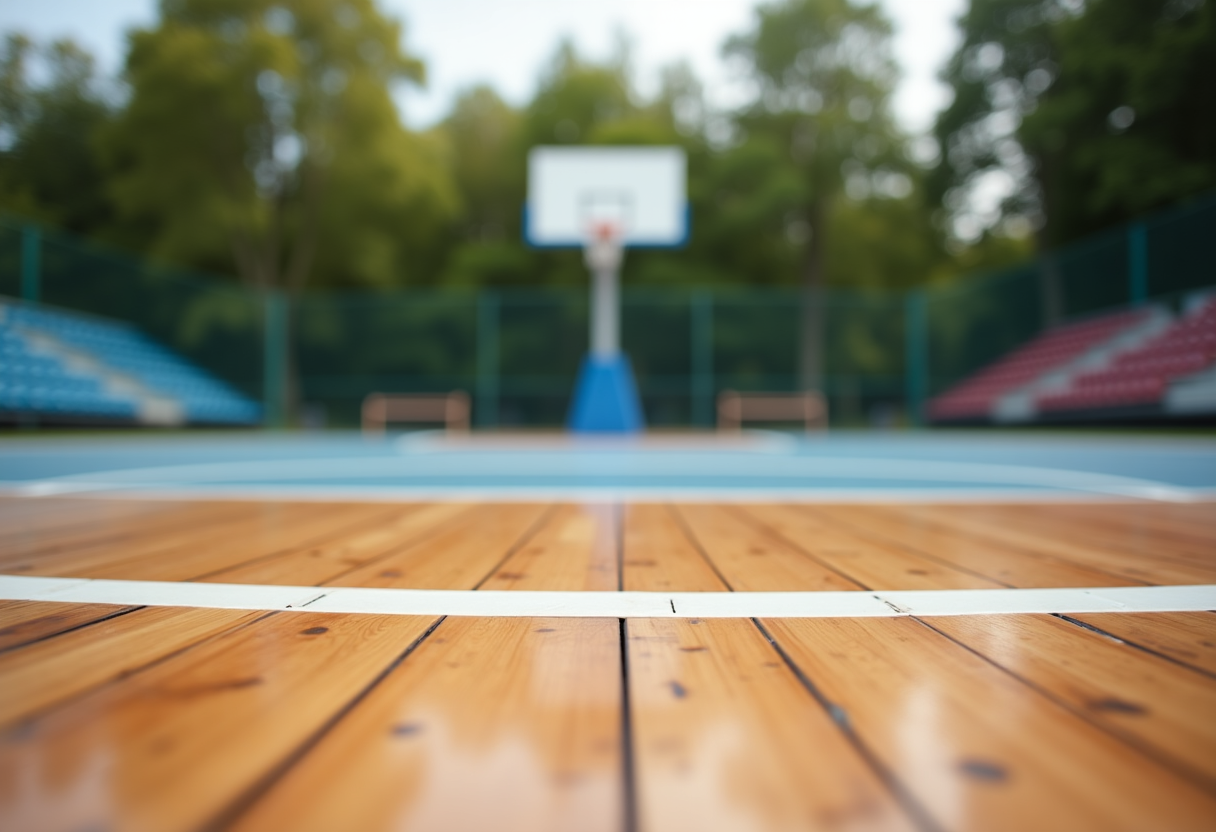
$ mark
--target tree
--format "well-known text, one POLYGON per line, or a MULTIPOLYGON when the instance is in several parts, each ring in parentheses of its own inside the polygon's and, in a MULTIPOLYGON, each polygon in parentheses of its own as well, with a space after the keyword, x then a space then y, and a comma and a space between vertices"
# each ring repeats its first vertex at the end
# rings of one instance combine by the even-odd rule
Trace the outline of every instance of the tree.
POLYGON ((1058 75, 1025 118, 1018 135, 1033 159, 1051 242, 1057 245, 1216 188, 1216 110, 1209 101, 1216 84, 1216 4, 1181 0, 1089 0, 1080 16, 1061 19, 1051 30, 1059 62, 1058 75))
POLYGON ((400 50, 400 25, 382 16, 369 0, 163 0, 158 27, 132 33, 125 74, 131 93, 129 103, 101 140, 111 175, 111 191, 121 213, 120 235, 162 259, 238 273, 252 287, 297 292, 306 285, 379 286, 419 279, 437 269, 441 253, 434 248, 457 206, 440 147, 434 138, 412 134, 402 126, 389 93, 395 83, 422 81, 423 65, 400 50))
POLYGON ((500 240, 517 235, 521 193, 524 186, 524 176, 520 163, 520 116, 488 86, 477 86, 459 95, 441 128, 449 148, 453 175, 462 198, 463 210, 459 225, 463 238, 473 240, 500 240))
POLYGON ((990 227, 1037 227, 1040 249, 1052 247, 1216 186, 1216 115, 1206 100, 1216 79, 1216 8, 1199 0, 973 0, 960 21, 962 42, 942 75, 954 90, 954 101, 939 117, 934 131, 945 152, 933 183, 954 217, 956 231, 969 238, 990 227), (1002 197, 980 206, 975 195, 985 191, 1002 197))
POLYGON ((1051 34, 1052 23, 1074 12, 1070 0, 973 0, 959 21, 962 41, 941 75, 954 91, 950 105, 939 114, 933 131, 941 149, 940 161, 930 180, 931 194, 946 206, 952 234, 970 242, 1003 220, 1008 231, 1041 226, 1041 196, 1031 173, 1033 162, 1026 154, 1016 131, 1058 74, 1058 58, 1051 34))
POLYGON ((755 29, 728 41, 724 53, 748 66, 760 92, 756 102, 741 113, 737 122, 746 135, 763 134, 773 137, 790 161, 799 191, 787 224, 792 235, 805 239, 801 276, 804 294, 799 382, 806 388, 819 388, 823 385, 822 310, 819 295, 824 283, 825 254, 829 245, 827 220, 851 177, 857 181, 892 175, 905 165, 902 139, 892 122, 888 101, 898 75, 889 51, 891 26, 875 5, 855 5, 847 0, 783 0, 758 7, 755 29))
MULTIPOLYGON (((131 95, 125 108, 100 138, 120 219, 115 236, 159 259, 238 274, 253 289, 297 294, 307 287, 378 287, 429 280, 440 268, 449 226, 457 207, 442 144, 433 136, 410 133, 402 125, 390 94, 394 84, 422 81, 423 65, 400 50, 400 25, 382 15, 369 0, 162 0, 158 26, 131 34, 125 72, 131 95)), ((313 305, 308 316, 292 315, 287 329, 338 332, 338 311, 313 305)), ((290 418, 302 393, 294 350, 287 350, 282 407, 290 418)))
POLYGON ((92 143, 96 133, 112 116, 95 76, 93 58, 71 41, 58 41, 42 48, 23 36, 11 33, 0 47, 0 210, 85 235, 94 234, 110 221, 112 208, 105 192, 104 174, 92 143), (31 80, 30 63, 41 61, 47 81, 40 85, 31 80))
POLYGON ((478 86, 461 92, 439 129, 448 151, 453 178, 460 195, 462 211, 455 225, 450 251, 440 280, 445 286, 476 287, 495 287, 528 284, 535 281, 534 259, 519 239, 526 182, 525 155, 521 137, 522 114, 503 101, 489 86, 478 86))
POLYGON ((628 45, 621 44, 618 56, 601 66, 582 59, 569 42, 563 42, 559 47, 541 76, 537 92, 525 111, 523 137, 525 148, 540 144, 587 144, 594 132, 606 124, 628 118, 637 112, 632 100, 627 67, 628 45))

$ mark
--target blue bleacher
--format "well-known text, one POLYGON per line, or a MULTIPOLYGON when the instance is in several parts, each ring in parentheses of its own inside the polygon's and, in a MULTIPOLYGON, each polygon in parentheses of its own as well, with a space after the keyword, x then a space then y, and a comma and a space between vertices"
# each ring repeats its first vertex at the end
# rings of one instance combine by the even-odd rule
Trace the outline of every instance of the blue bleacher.
POLYGON ((75 350, 86 353, 109 368, 139 381, 146 388, 181 403, 187 423, 252 424, 261 421, 260 406, 128 325, 29 305, 6 304, 0 323, 0 411, 127 420, 137 416, 137 401, 107 393, 98 379, 70 372, 57 358, 34 353, 16 328, 40 332, 75 350))
POLYGON ((133 419, 136 414, 136 402, 108 394, 97 379, 73 373, 56 359, 32 352, 25 340, 17 335, 4 323, 0 321, 0 411, 100 417, 111 419, 133 419))

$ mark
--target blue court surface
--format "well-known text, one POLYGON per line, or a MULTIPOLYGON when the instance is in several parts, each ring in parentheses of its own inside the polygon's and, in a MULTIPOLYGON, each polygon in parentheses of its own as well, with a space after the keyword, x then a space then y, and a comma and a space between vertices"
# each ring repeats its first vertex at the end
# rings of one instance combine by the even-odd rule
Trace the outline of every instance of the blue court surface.
POLYGON ((466 437, 424 432, 369 439, 353 433, 274 433, 12 436, 0 441, 0 493, 30 495, 72 494, 319 499, 583 499, 1006 500, 1124 497, 1180 502, 1216 499, 1216 440, 1202 437, 1137 436, 1113 434, 885 433, 839 431, 820 437, 753 431, 736 436, 655 434, 629 439, 579 439, 557 434, 475 434, 466 437))

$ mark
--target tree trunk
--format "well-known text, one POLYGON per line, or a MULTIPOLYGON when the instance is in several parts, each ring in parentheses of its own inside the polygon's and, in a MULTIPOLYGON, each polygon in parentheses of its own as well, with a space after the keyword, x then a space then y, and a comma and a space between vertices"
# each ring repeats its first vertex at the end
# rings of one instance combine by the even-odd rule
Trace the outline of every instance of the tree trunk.
POLYGON ((320 208, 325 186, 324 169, 305 160, 300 169, 302 177, 299 206, 299 222, 290 250, 286 255, 283 278, 288 304, 284 389, 285 393, 285 407, 289 423, 297 423, 303 411, 304 390, 294 334, 298 331, 300 300, 316 255, 320 208))
POLYGON ((811 228, 803 270, 798 378, 800 389, 824 392, 823 353, 824 336, 823 329, 824 316, 822 291, 824 238, 822 220, 825 213, 823 206, 816 201, 808 212, 808 220, 811 228))
POLYGON ((300 421, 299 417, 302 411, 302 385, 295 338, 299 313, 298 295, 293 292, 285 293, 287 306, 284 324, 284 345, 283 368, 284 375, 282 388, 284 421, 289 426, 297 426, 300 421))
MULTIPOLYGON (((1039 279, 1041 324, 1044 330, 1060 323, 1065 315, 1062 276, 1059 263, 1053 252, 1053 237, 1046 222, 1042 223, 1034 235, 1039 263, 1038 275, 1039 279)), ((1034 159, 1037 176, 1037 194, 1040 211, 1049 217, 1054 213, 1053 201, 1055 164, 1051 152, 1037 154, 1034 159)))
POLYGON ((290 425, 296 424, 301 409, 303 390, 295 337, 299 327, 299 302, 316 255, 320 207, 326 180, 323 169, 305 160, 300 167, 301 182, 295 207, 299 221, 294 234, 288 235, 287 213, 290 207, 286 190, 282 188, 271 198, 269 220, 264 234, 252 238, 234 228, 231 245, 238 271, 246 282, 261 290, 281 292, 286 304, 283 325, 283 378, 279 387, 284 421, 290 425))

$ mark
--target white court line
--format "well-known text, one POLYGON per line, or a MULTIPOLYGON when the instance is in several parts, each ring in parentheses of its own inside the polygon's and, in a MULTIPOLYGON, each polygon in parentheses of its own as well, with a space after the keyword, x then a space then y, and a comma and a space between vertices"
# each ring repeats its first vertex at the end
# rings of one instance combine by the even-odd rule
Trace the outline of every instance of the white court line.
POLYGON ((312 612, 503 617, 805 618, 822 617, 880 617, 1033 613, 1216 611, 1216 585, 1094 588, 812 592, 604 592, 431 590, 104 580, 0 575, 0 599, 7 600, 264 610, 304 610, 312 612))

